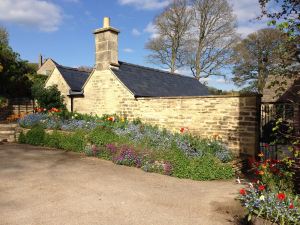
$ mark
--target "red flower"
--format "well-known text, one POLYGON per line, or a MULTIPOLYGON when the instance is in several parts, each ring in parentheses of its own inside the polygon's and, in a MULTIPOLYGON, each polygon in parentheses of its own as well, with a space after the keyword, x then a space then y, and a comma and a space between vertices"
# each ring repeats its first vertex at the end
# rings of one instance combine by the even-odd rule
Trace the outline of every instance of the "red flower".
POLYGON ((264 142, 263 147, 268 148, 269 148, 269 144, 265 143, 264 142))
POLYGON ((294 209, 294 205, 292 203, 289 205, 289 209, 294 209))
POLYGON ((285 199, 286 195, 283 193, 279 193, 278 192, 277 197, 280 201, 283 201, 285 199))
POLYGON ((108 117, 107 120, 110 121, 114 122, 115 120, 115 118, 113 117, 108 117))
POLYGON ((241 195, 246 195, 247 193, 245 189, 241 189, 240 192, 241 195))
POLYGON ((257 188, 261 191, 265 190, 265 186, 263 185, 261 185, 257 188))
POLYGON ((182 134, 185 130, 185 128, 181 128, 180 131, 182 134))

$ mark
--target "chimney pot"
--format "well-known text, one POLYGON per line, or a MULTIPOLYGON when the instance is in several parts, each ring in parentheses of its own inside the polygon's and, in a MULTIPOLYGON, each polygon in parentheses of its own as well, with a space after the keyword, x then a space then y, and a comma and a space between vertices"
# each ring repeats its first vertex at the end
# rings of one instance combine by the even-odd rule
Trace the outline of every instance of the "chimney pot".
POLYGON ((110 26, 110 18, 108 17, 104 17, 103 22, 103 28, 109 28, 110 26))

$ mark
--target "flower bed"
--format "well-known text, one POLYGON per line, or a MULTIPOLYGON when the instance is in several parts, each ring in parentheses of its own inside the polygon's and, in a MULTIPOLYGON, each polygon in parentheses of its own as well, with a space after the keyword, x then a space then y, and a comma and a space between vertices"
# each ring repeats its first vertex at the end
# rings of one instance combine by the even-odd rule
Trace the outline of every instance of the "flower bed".
POLYGON ((227 179, 233 177, 233 170, 230 162, 233 158, 228 148, 221 143, 213 140, 202 139, 192 136, 186 131, 180 132, 181 128, 178 129, 179 132, 174 134, 140 122, 137 120, 130 122, 123 117, 113 116, 106 116, 100 117, 88 115, 74 114, 52 110, 49 112, 42 112, 29 115, 19 120, 20 127, 32 129, 26 134, 21 134, 19 140, 20 142, 82 152, 89 156, 99 157, 112 161, 117 164, 137 167, 149 172, 155 172, 167 175, 198 180, 227 179), (51 134, 45 133, 44 129, 56 129, 51 134), (69 135, 60 131, 70 131, 69 135))
POLYGON ((293 191, 293 179, 292 181, 293 174, 291 168, 291 163, 290 159, 281 160, 263 160, 264 156, 262 153, 259 154, 260 160, 249 159, 252 166, 252 170, 254 178, 250 184, 249 182, 249 187, 245 189, 241 189, 239 198, 243 206, 248 210, 249 214, 248 220, 250 220, 256 217, 262 218, 277 224, 283 225, 286 224, 300 224, 300 206, 299 197, 293 191))

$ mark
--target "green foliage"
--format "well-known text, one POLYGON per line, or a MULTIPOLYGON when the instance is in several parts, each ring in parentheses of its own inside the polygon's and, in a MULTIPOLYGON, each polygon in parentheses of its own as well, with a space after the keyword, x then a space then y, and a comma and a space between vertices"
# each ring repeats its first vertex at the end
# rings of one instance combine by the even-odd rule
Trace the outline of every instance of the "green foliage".
POLYGON ((30 89, 32 82, 28 78, 26 74, 35 73, 35 70, 25 61, 21 60, 19 54, 13 51, 8 42, 8 34, 4 28, 0 28, 0 94, 7 96, 16 97, 26 97, 31 95, 30 89))
MULTIPOLYGON (((46 134, 43 128, 44 127, 39 126, 35 126, 35 127, 31 129, 31 130, 26 133, 26 142, 27 144, 36 145, 43 145, 44 143, 45 134, 46 134)), ((20 138, 23 139, 23 138, 25 137, 20 138)))
POLYGON ((26 136, 22 131, 19 136, 18 141, 20 144, 26 144, 26 136))
POLYGON ((122 139, 122 141, 126 141, 126 139, 124 138, 122 138, 117 135, 108 127, 102 127, 102 126, 93 130, 88 136, 88 140, 92 143, 98 146, 104 146, 107 144, 120 142, 122 139))
POLYGON ((0 96, 0 108, 1 108, 6 104, 7 100, 5 97, 0 96))
POLYGON ((83 131, 77 131, 73 133, 63 133, 55 131, 51 134, 46 134, 45 139, 43 145, 50 147, 62 149, 71 151, 82 152, 84 149, 86 145, 86 140, 85 135, 87 134, 83 131))
MULTIPOLYGON (((234 173, 231 165, 223 162, 231 161, 231 155, 229 150, 219 142, 202 139, 186 134, 172 134, 166 130, 161 130, 157 127, 143 124, 139 121, 135 121, 135 124, 127 122, 124 118, 115 116, 93 117, 89 115, 83 115, 75 113, 62 112, 59 116, 56 113, 55 117, 68 119, 69 118, 82 118, 91 119, 90 124, 95 123, 97 128, 85 129, 86 130, 75 129, 76 132, 69 132, 55 131, 50 134, 46 134, 41 138, 39 144, 46 146, 73 151, 82 152, 89 156, 95 156, 112 161, 117 164, 141 167, 144 171, 160 173, 177 177, 198 180, 228 179, 233 177, 234 173)), ((30 134, 20 138, 21 143, 38 143, 31 140, 32 136, 30 131, 30 134)), ((76 119, 70 120, 76 123, 76 119)), ((31 130, 36 130, 36 127, 31 130)), ((35 121, 34 118, 30 119, 35 121)))
POLYGON ((31 89, 32 91, 32 95, 37 101, 40 107, 45 108, 48 110, 52 108, 56 108, 64 110, 66 107, 64 103, 64 99, 57 87, 58 86, 51 86, 46 88, 45 89, 44 84, 42 81, 39 81, 35 82, 31 89))
POLYGON ((173 167, 172 175, 176 177, 182 178, 186 178, 196 180, 207 180, 224 179, 228 179, 234 177, 234 173, 233 169, 231 165, 222 163, 215 158, 211 155, 207 155, 203 157, 190 159, 180 151, 178 149, 174 149, 171 151, 166 152, 163 158, 169 162, 170 162, 173 167))

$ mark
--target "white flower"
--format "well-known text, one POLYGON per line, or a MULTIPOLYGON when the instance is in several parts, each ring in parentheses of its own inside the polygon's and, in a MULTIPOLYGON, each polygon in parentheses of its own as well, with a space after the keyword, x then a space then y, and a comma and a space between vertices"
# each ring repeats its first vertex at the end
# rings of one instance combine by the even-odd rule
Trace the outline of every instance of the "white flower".
POLYGON ((265 200, 265 196, 263 195, 261 195, 259 199, 262 201, 264 201, 265 200))

